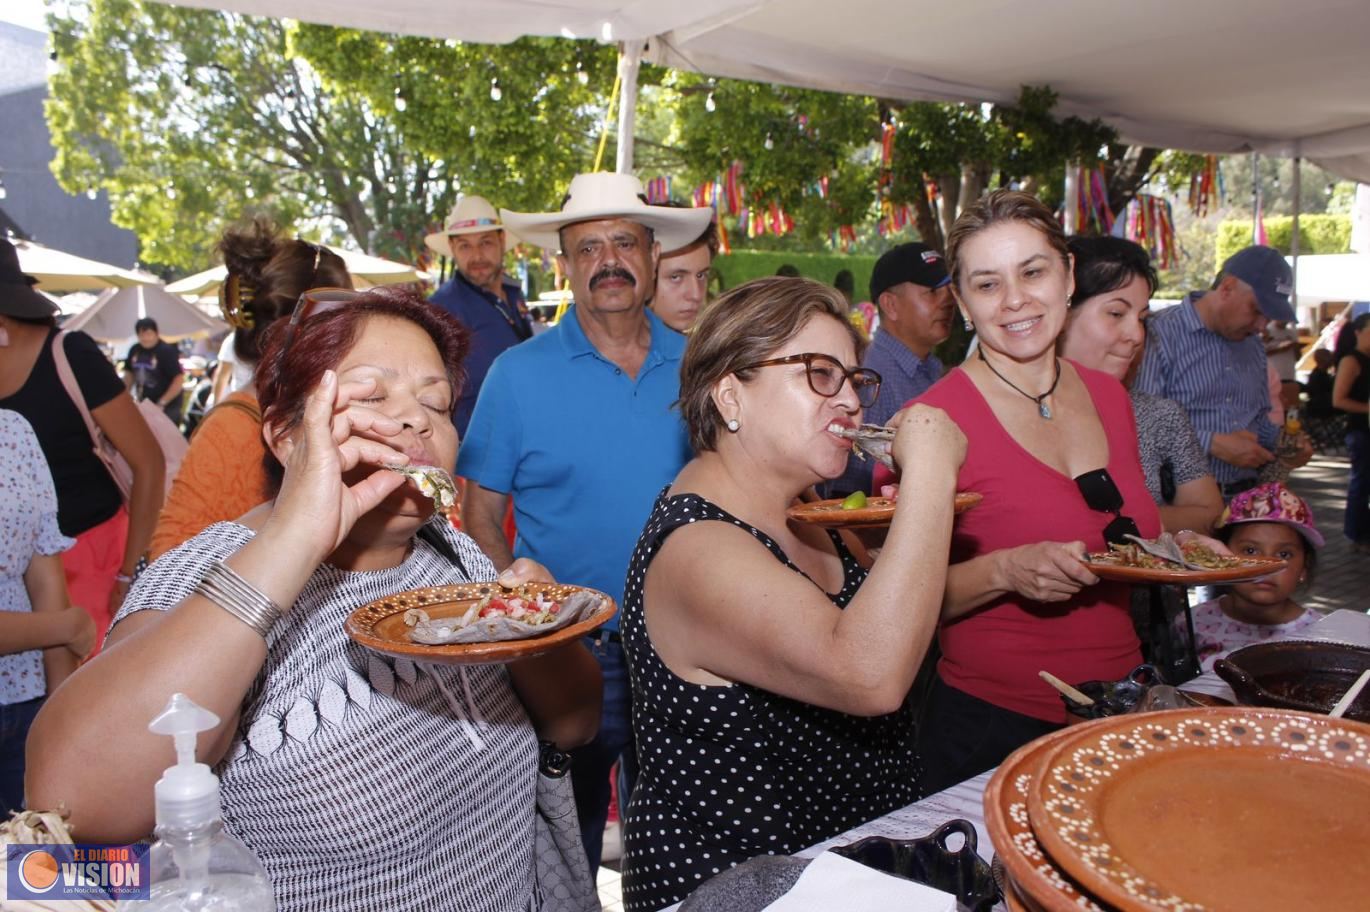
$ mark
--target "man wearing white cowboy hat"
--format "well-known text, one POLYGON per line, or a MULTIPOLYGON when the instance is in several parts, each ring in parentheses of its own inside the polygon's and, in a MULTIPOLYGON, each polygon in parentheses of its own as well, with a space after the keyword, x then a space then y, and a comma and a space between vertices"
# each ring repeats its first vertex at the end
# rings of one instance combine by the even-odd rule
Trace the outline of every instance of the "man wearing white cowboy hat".
MULTIPOLYGON (((710 220, 711 210, 649 207, 638 178, 626 174, 596 173, 575 176, 559 213, 501 213, 506 224, 526 241, 555 251, 574 292, 574 304, 556 327, 499 355, 487 376, 458 459, 458 473, 469 480, 462 505, 466 529, 501 571, 516 556, 538 560, 560 581, 601 589, 621 602, 629 560, 656 496, 691 456, 686 431, 672 404, 679 395, 679 365, 686 340, 645 309, 661 249, 680 249, 698 238, 710 220), (511 495, 519 535, 511 553, 500 528, 506 502, 511 495)), ((589 643, 604 672, 605 690, 599 735, 593 743, 574 752, 572 773, 583 836, 592 871, 597 868, 610 795, 609 772, 616 759, 633 760, 627 673, 615 617, 589 643)), ((620 808, 626 805, 631 783, 621 777, 620 808)))
POLYGON ((503 278, 504 254, 519 241, 504 229, 493 206, 481 196, 465 195, 459 199, 446 220, 443 230, 426 235, 425 244, 438 255, 452 257, 456 267, 451 279, 436 291, 429 300, 458 318, 471 332, 471 345, 465 364, 466 378, 457 405, 454 422, 461 437, 465 436, 477 395, 492 362, 500 353, 532 336, 532 326, 522 291, 518 285, 503 278))

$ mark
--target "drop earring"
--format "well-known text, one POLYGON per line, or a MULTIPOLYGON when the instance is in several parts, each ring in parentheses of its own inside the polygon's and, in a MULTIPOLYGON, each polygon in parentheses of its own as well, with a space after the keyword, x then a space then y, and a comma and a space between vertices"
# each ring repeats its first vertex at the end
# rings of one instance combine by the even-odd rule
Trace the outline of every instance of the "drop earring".
POLYGON ((970 318, 966 317, 964 320, 964 326, 967 331, 974 331, 974 323, 970 318))
POLYGON ((730 432, 736 433, 740 427, 740 422, 735 418, 727 419, 726 426, 730 432))

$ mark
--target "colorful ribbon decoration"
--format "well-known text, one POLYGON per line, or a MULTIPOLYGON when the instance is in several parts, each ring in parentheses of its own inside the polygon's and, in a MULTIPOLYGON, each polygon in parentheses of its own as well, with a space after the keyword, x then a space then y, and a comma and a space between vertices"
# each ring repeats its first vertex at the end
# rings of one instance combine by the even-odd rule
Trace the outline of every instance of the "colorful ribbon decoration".
POLYGON ((1124 213, 1125 225, 1125 236, 1147 249, 1156 265, 1162 269, 1169 269, 1177 262, 1175 233, 1170 203, 1163 198, 1147 194, 1139 194, 1129 204, 1124 213))

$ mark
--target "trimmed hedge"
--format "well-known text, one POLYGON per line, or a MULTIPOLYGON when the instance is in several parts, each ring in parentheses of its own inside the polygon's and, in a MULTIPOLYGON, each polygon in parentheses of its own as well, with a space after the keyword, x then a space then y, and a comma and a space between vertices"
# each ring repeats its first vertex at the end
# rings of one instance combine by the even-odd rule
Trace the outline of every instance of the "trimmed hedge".
MULTIPOLYGON (((1300 254, 1337 254, 1350 252, 1351 221, 1348 215, 1315 214, 1300 216, 1300 254)), ((1216 275, 1219 265, 1234 253, 1252 243, 1251 220, 1224 220, 1219 226, 1216 242, 1216 259, 1212 272, 1216 275)), ((1275 216, 1264 219, 1269 245, 1289 256, 1292 237, 1292 216, 1275 216)))
POLYGON ((853 273, 855 285, 855 301, 868 300, 870 277, 877 257, 868 255, 818 254, 786 252, 741 250, 716 258, 713 265, 722 278, 725 290, 755 278, 774 275, 779 267, 787 263, 796 267, 802 276, 832 285, 839 270, 848 269, 853 273))

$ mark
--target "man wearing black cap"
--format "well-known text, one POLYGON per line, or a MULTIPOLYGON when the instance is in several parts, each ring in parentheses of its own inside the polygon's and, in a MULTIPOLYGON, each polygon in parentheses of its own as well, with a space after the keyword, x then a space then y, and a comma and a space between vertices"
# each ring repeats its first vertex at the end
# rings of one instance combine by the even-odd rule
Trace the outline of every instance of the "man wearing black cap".
MULTIPOLYGON (((915 242, 900 245, 884 253, 874 267, 870 284, 871 300, 877 304, 880 318, 879 329, 865 354, 862 366, 876 370, 883 378, 877 402, 864 413, 863 422, 883 425, 909 400, 915 398, 940 379, 943 367, 931 350, 950 336, 954 311, 949 278, 941 253, 924 244, 915 242)), ((843 475, 829 483, 825 492, 832 497, 843 496, 857 490, 870 491, 873 462, 852 456, 843 475)))
MULTIPOLYGON (((1134 389, 1178 402, 1186 409, 1226 500, 1258 483, 1260 468, 1274 460, 1280 428, 1269 420, 1270 400, 1266 353, 1259 334, 1271 320, 1294 322, 1296 317, 1290 302, 1292 271, 1281 253, 1271 247, 1252 245, 1228 257, 1210 291, 1190 293, 1180 305, 1159 312, 1148 320, 1148 339, 1144 361, 1134 389)), ((1306 439, 1291 464, 1304 465, 1313 453, 1306 439)))

